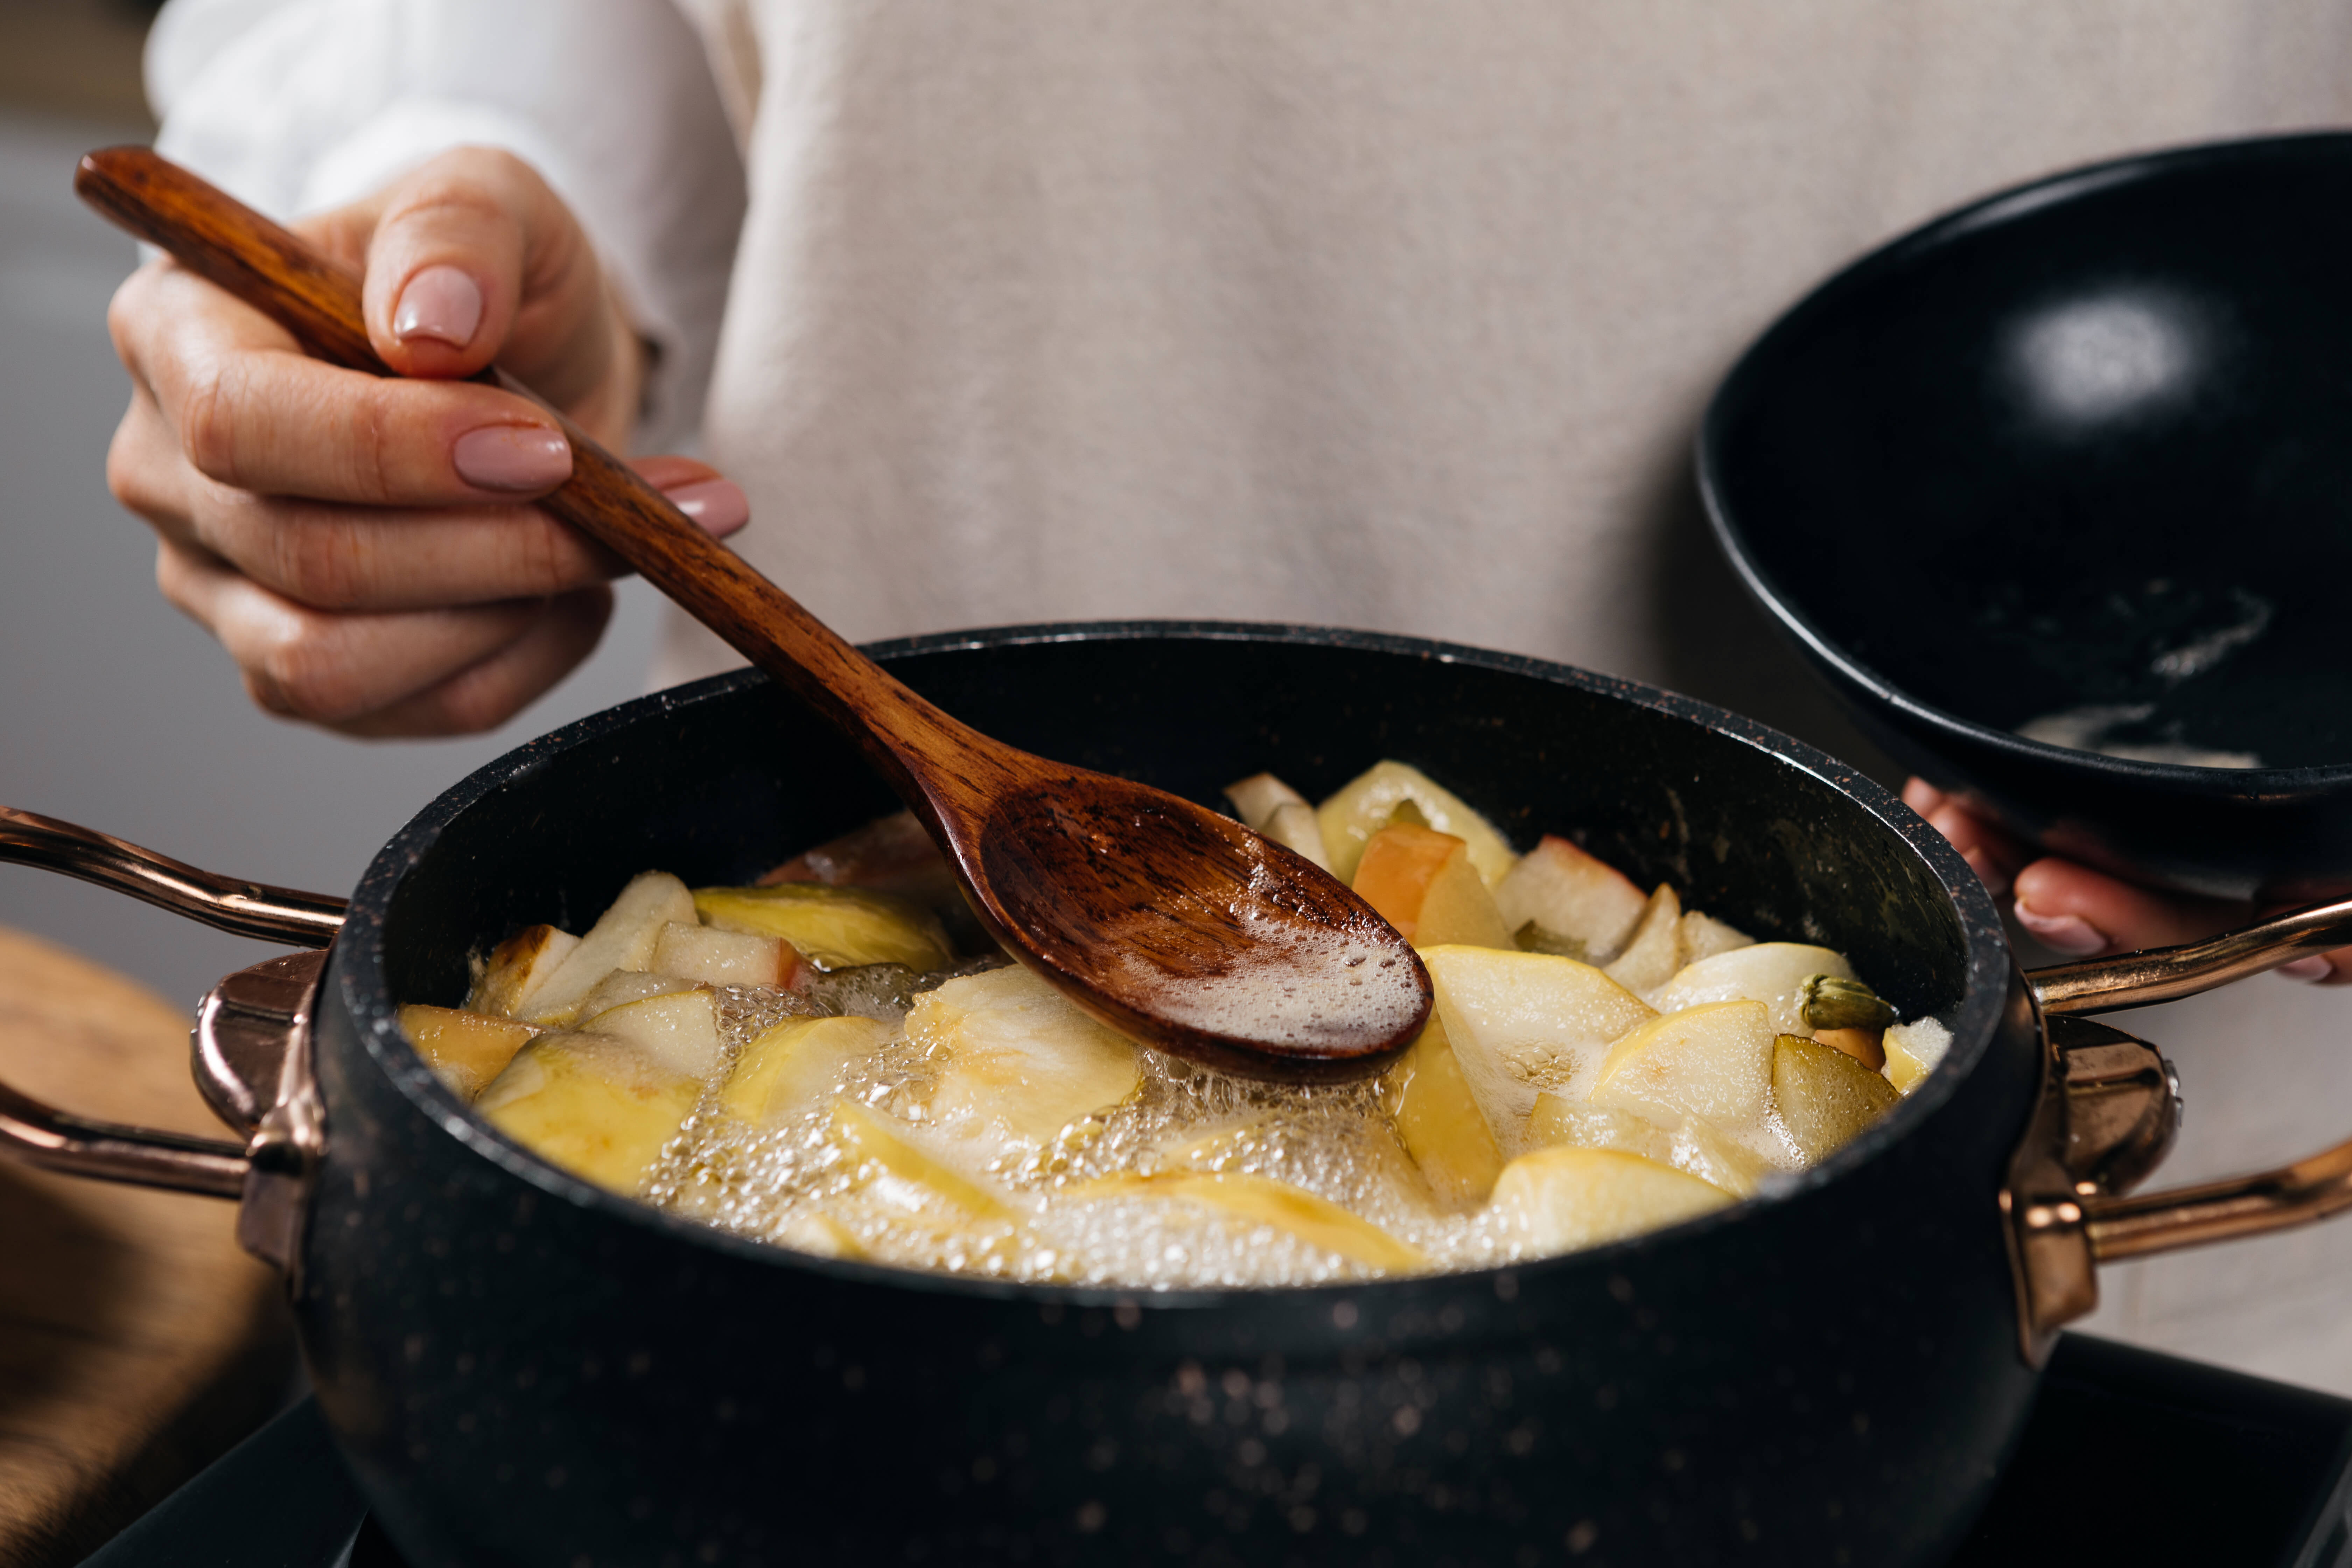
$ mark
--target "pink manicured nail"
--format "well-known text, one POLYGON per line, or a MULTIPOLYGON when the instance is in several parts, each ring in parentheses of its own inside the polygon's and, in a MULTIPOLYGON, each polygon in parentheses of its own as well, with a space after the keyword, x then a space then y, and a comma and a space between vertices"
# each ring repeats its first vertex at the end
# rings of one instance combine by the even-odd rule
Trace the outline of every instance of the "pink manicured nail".
POLYGON ((2079 916, 2037 914, 2020 903, 2015 910, 2019 922, 2043 944, 2061 953, 2078 956, 2085 956, 2100 952, 2111 944, 2109 938, 2079 916))
POLYGON ((747 496, 735 483, 722 478, 692 482, 666 491, 667 498, 692 521, 715 538, 723 538, 742 528, 751 516, 747 496))
POLYGON ((2333 965, 2325 955, 2312 954, 2276 967, 2275 973, 2299 982, 2317 982, 2326 980, 2333 972, 2333 965))
POLYGON ((396 338, 404 342, 415 338, 432 339, 460 349, 468 344, 478 329, 485 308, 480 289, 472 278, 457 268, 444 265, 427 268, 411 279, 403 291, 394 316, 393 330, 396 338))
POLYGON ((551 488, 571 476, 572 452, 562 433, 541 426, 490 426, 471 431, 457 439, 453 447, 453 465, 465 481, 485 489, 509 491, 536 491, 551 488))

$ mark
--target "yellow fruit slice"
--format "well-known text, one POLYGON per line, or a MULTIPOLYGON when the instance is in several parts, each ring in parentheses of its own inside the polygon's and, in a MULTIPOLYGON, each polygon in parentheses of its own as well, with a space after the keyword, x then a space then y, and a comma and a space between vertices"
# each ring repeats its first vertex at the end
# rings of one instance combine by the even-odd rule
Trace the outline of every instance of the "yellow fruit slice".
POLYGON ((1673 886, 1662 883, 1654 892, 1619 955, 1608 964, 1604 973, 1628 990, 1648 999, 1672 978, 1681 963, 1681 905, 1673 886))
POLYGON ((512 1016, 520 1012, 580 943, 581 939, 545 923, 526 927, 495 948, 484 963, 466 1002, 467 1011, 512 1016))
POLYGON ((1469 858, 1467 844, 1458 837, 1401 824, 1381 829, 1369 840, 1355 876, 1354 889, 1417 948, 1455 943, 1514 950, 1517 945, 1492 896, 1469 858))
POLYGON ((1465 839, 1473 864, 1490 889, 1506 875, 1517 859, 1499 831, 1459 798, 1416 769, 1396 761, 1381 761, 1318 805, 1318 819, 1333 873, 1351 887, 1365 847, 1374 834, 1386 826, 1399 805, 1410 801, 1417 807, 1427 827, 1465 839))
POLYGON ((1817 973, 1852 981, 1854 973, 1843 955, 1826 947, 1788 942, 1759 942, 1726 952, 1687 964, 1652 998, 1663 1012, 1728 1000, 1745 1000, 1766 1005, 1775 1032, 1811 1036, 1812 1030, 1802 1018, 1800 992, 1805 981, 1817 973))
POLYGON ((1680 1170, 1741 1198, 1752 1194, 1770 1166, 1704 1119, 1664 1107, 1650 1107, 1643 1112, 1572 1102, 1554 1094, 1540 1095, 1529 1121, 1529 1142, 1540 1147, 1560 1145, 1613 1150, 1641 1156, 1680 1170))
POLYGON ((1644 1003, 1591 966, 1567 957, 1466 946, 1438 946, 1421 953, 1434 984, 1436 1011, 1465 1078, 1506 1158, 1525 1152, 1524 1124, 1538 1090, 1552 1089, 1581 1099, 1612 1042, 1655 1015, 1644 1003))
POLYGON ((632 879, 586 933, 521 1005, 521 1015, 538 1023, 568 1026, 578 1015, 581 1003, 592 988, 614 970, 639 972, 646 970, 664 924, 695 919, 692 899, 681 880, 665 872, 648 871, 632 879))
POLYGON ((1949 1030, 1936 1019, 1929 1017, 1890 1026, 1883 1037, 1886 1077, 1902 1094, 1910 1094, 1928 1077, 1948 1050, 1952 1038, 1949 1030))
POLYGON ((1772 1072, 1773 1097, 1784 1124, 1809 1163, 1818 1163, 1865 1129, 1901 1098, 1888 1080, 1844 1053, 1800 1036, 1783 1034, 1776 1039, 1772 1072))
POLYGON ((632 1196, 639 1190, 662 1151, 694 1108, 702 1088, 696 1079, 669 1070, 643 1051, 625 1042, 593 1035, 542 1035, 523 1048, 476 1101, 476 1109, 494 1126, 549 1163, 611 1191, 632 1196))
POLYGON ((1012 1224, 1019 1216, 999 1198, 912 1142, 874 1110, 848 1100, 836 1102, 830 1123, 833 1134, 850 1156, 858 1162, 870 1187, 887 1201, 917 1212, 940 1203, 977 1219, 1012 1224))
POLYGON ((928 1105, 933 1120, 959 1134, 992 1125, 1030 1144, 1043 1144, 1073 1120, 1122 1102, 1140 1083, 1140 1065, 1135 1044, 1087 1016, 1024 967, 1013 966, 950 981, 918 998, 905 1023, 907 1039, 940 1063, 928 1105))
POLYGON ((454 1092, 469 1100, 503 1070, 520 1049, 539 1031, 529 1025, 476 1012, 411 1004, 399 1009, 400 1026, 418 1053, 454 1092))
POLYGON ((1579 1147, 1552 1147, 1521 1156, 1507 1166, 1497 1182, 1491 1210, 1528 1256, 1549 1256, 1591 1247, 1671 1226, 1730 1204, 1732 1196, 1710 1184, 1652 1160, 1617 1151, 1579 1147))
POLYGON ((835 1099, 849 1070, 886 1044, 892 1033, 886 1024, 862 1017, 793 1018, 766 1030, 745 1047, 720 1097, 723 1110, 743 1121, 762 1126, 790 1121, 835 1099))
POLYGON ((1662 1016, 1631 1032, 1610 1049, 1588 1099, 1592 1103, 1639 1111, 1645 1105, 1661 1105, 1702 1117, 1736 1134, 1757 1126, 1766 1111, 1772 1078, 1774 1034, 1762 1004, 1742 1001, 1692 1007, 1662 1016))
POLYGON ((1486 1201, 1504 1163, 1496 1138, 1469 1088, 1441 1017, 1435 1017, 1387 1076, 1382 1093, 1402 1143, 1441 1205, 1462 1211, 1486 1201))
POLYGON ((587 1019, 588 1031, 624 1039, 642 1048, 673 1071, 701 1079, 709 1077, 719 1065, 720 1051, 715 998, 710 991, 698 988, 647 996, 595 1013, 587 1019))
POLYGON ((865 889, 814 882, 783 882, 766 886, 698 889, 693 894, 694 907, 704 922, 721 930, 780 937, 821 971, 885 963, 901 963, 919 973, 946 968, 952 961, 951 949, 937 918, 909 901, 865 889))
POLYGON ((1399 1271, 1426 1268, 1426 1255, 1349 1210, 1295 1185, 1252 1174, 1181 1172, 1150 1176, 1124 1173, 1080 1184, 1067 1194, 1074 1201, 1117 1197, 1172 1199, 1198 1204, 1245 1221, 1270 1226, 1337 1255, 1385 1270, 1399 1271))

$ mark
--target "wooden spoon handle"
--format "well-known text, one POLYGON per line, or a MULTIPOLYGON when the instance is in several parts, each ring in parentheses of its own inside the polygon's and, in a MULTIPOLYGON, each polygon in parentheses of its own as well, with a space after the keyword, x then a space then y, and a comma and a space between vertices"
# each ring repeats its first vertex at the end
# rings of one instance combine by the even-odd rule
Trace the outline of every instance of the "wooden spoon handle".
MULTIPOLYGON (((629 467, 551 408, 573 450, 573 475, 537 504, 607 548, 777 680, 843 728, 894 783, 929 797, 938 770, 919 780, 902 750, 970 767, 991 750, 979 738, 890 676, 732 552, 703 531, 629 467)), ((364 322, 360 278, 297 236, 148 148, 131 146, 95 151, 81 161, 75 183, 79 196, 124 228, 166 251, 183 265, 286 327, 314 358, 381 376, 395 374, 376 355, 364 322)), ((504 374, 490 369, 476 378, 541 401, 504 374)))

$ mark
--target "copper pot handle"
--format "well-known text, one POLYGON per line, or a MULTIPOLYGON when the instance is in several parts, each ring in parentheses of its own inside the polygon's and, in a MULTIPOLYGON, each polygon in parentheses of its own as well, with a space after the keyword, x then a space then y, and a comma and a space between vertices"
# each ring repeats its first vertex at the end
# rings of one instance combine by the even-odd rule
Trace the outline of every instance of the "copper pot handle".
MULTIPOLYGON (((194 1032, 200 1087, 224 1117, 242 1123, 251 1137, 242 1143, 79 1118, 0 1083, 0 1152, 35 1165, 84 1177, 245 1200, 239 1232, 248 1247, 289 1268, 309 1168, 321 1142, 306 1049, 310 1001, 323 956, 302 953, 229 976, 205 1000, 194 1032), (232 1085, 232 1063, 257 1081, 232 1085), (268 1048, 273 1030, 279 1047, 273 1060, 268 1048)), ((0 805, 0 860, 49 868, 112 888, 234 934, 324 949, 343 921, 344 900, 219 877, 111 837, 36 814, 0 805)))
POLYGON ((2037 1363, 2046 1353, 2058 1328, 2097 1305, 2096 1265, 2311 1224, 2352 1207, 2352 1140, 2273 1170, 2154 1193, 2135 1194, 2103 1173, 2104 1127, 2164 1146, 2179 1119, 2179 1100, 2168 1065, 2150 1047, 2081 1015, 2161 1004, 2202 992, 2352 942, 2352 900, 2303 909, 2208 941, 2043 968, 2026 976, 2043 1025, 2046 1050, 2042 1092, 2000 1194, 2017 1274, 2022 1348, 2037 1363))

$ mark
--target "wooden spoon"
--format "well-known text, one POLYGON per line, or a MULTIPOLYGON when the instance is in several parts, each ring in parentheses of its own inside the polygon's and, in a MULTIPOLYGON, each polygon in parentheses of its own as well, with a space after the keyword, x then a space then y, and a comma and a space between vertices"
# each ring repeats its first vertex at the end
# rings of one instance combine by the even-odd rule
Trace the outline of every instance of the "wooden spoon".
MULTIPOLYGON (((1249 1077, 1306 1080, 1358 1077, 1381 1068, 1412 1043, 1432 1006, 1431 981, 1411 946, 1359 897, 1302 858, 1219 814, 1154 788, 1042 759, 977 733, 915 694, 691 521, 635 472, 566 420, 573 477, 538 504, 604 546, 855 741, 939 843, 979 918, 1005 947, 1082 1007, 1129 1035, 1202 1064, 1249 1077)), ((150 150, 127 146, 90 153, 77 172, 78 194, 120 225, 285 326, 316 358, 384 376, 363 322, 360 279, 295 236, 150 150)), ((524 391, 494 370, 478 379, 524 391)))

